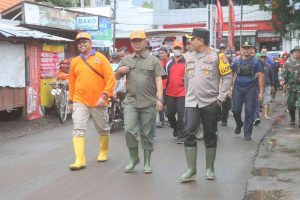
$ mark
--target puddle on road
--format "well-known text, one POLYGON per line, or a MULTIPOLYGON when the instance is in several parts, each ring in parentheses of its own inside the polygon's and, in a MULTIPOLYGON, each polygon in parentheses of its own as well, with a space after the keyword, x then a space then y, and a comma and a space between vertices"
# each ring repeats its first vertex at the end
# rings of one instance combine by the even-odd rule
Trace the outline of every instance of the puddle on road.
POLYGON ((259 191, 252 192, 247 195, 245 199, 248 200, 281 200, 285 199, 286 195, 285 195, 283 190, 279 190, 265 191, 257 190, 259 191))
POLYGON ((274 169, 270 168, 260 168, 256 169, 252 172, 253 176, 263 176, 276 177, 277 174, 276 173, 274 169))

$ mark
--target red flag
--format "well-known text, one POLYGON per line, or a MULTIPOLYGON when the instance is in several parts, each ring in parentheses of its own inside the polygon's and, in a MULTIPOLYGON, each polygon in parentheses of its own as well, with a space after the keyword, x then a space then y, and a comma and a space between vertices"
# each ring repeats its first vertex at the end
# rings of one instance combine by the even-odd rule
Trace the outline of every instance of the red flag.
POLYGON ((219 45, 221 42, 223 31, 223 23, 224 25, 223 17, 223 13, 221 5, 220 0, 218 0, 216 1, 217 11, 217 25, 218 41, 219 45))
POLYGON ((228 44, 230 49, 233 50, 234 50, 234 44, 235 28, 235 17, 234 8, 232 0, 229 0, 229 13, 228 30, 228 44))

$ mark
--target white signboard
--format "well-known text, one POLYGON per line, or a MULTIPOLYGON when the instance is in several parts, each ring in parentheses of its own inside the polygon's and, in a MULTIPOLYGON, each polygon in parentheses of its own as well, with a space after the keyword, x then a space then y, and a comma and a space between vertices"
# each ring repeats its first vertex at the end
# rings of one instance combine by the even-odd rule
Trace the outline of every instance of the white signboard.
POLYGON ((87 30, 85 31, 92 30, 98 30, 99 28, 98 16, 86 16, 84 17, 77 17, 76 20, 76 24, 77 30, 87 30))

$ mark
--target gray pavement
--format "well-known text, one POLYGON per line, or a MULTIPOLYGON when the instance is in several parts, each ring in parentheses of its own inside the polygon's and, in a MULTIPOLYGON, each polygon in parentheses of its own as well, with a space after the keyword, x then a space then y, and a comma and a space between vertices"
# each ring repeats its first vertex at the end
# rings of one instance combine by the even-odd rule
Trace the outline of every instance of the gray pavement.
MULTIPOLYGON (((219 138, 217 156, 215 165, 217 178, 215 181, 207 181, 204 174, 205 166, 205 156, 203 140, 198 143, 198 173, 197 182, 181 184, 177 178, 186 170, 186 163, 183 145, 177 144, 172 136, 172 130, 168 127, 157 129, 157 136, 155 140, 155 150, 152 157, 153 174, 144 175, 142 162, 137 166, 135 173, 127 174, 123 172, 123 168, 126 164, 129 157, 124 138, 124 133, 121 129, 111 134, 111 141, 108 161, 104 163, 96 162, 98 150, 98 137, 91 122, 86 139, 86 146, 87 168, 76 172, 71 172, 68 167, 73 161, 73 149, 71 141, 71 132, 72 126, 71 121, 62 126, 58 125, 43 131, 39 129, 38 134, 30 134, 12 139, 0 139, 0 199, 6 200, 25 199, 31 200, 40 199, 46 200, 59 199, 99 199, 114 200, 125 199, 136 200, 140 199, 147 200, 192 200, 196 199, 211 200, 236 200, 245 198, 247 180, 252 177, 251 172, 253 168, 253 159, 257 152, 257 148, 263 137, 271 126, 271 120, 264 121, 260 127, 254 128, 253 141, 244 141, 242 134, 236 137, 234 133, 235 124, 231 115, 227 127, 219 127, 219 138)), ((143 160, 142 151, 140 153, 141 160, 143 160)), ((31 132, 36 133, 34 127, 31 132)))
POLYGON ((262 199, 271 200, 300 200, 300 129, 297 124, 293 126, 288 125, 290 119, 288 113, 281 109, 277 109, 281 107, 280 102, 276 102, 277 108, 273 108, 278 116, 259 146, 257 154, 254 160, 254 164, 253 177, 249 178, 247 182, 247 200, 258 200, 262 199))

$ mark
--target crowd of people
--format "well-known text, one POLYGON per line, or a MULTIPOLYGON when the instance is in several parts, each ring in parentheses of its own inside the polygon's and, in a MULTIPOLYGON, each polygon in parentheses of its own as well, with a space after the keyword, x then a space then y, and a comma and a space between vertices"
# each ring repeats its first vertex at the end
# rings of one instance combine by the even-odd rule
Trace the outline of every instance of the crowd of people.
POLYGON ((91 115, 99 136, 100 147, 98 161, 106 161, 108 157, 109 135, 110 131, 107 122, 107 112, 108 98, 115 95, 119 92, 126 93, 124 101, 124 125, 126 144, 131 158, 123 170, 127 173, 133 172, 135 167, 139 162, 139 142, 137 137, 139 133, 144 154, 144 174, 152 173, 150 162, 152 153, 154 149, 153 142, 156 127, 163 128, 168 123, 173 132, 173 136, 177 138, 177 143, 184 143, 185 154, 187 159, 188 168, 180 177, 180 182, 187 182, 195 180, 197 169, 196 165, 197 157, 197 139, 204 139, 206 160, 206 179, 211 180, 215 179, 214 163, 216 158, 218 121, 221 121, 221 126, 227 126, 228 117, 231 109, 236 125, 235 134, 240 134, 243 127, 244 139, 247 141, 252 139, 253 126, 260 124, 260 112, 263 108, 263 115, 266 120, 271 119, 270 110, 270 104, 276 95, 277 88, 281 87, 288 96, 288 108, 291 119, 290 124, 295 125, 295 110, 300 107, 300 47, 295 47, 289 54, 285 53, 280 57, 269 58, 266 47, 256 52, 254 46, 248 41, 244 42, 240 50, 230 57, 226 57, 226 46, 222 43, 218 49, 209 46, 209 31, 201 28, 193 29, 192 33, 185 36, 186 44, 178 40, 173 41, 172 47, 162 46, 156 55, 152 55, 151 48, 147 42, 145 31, 133 31, 130 35, 130 42, 134 53, 130 54, 125 46, 121 48, 111 55, 110 61, 100 53, 93 50, 90 34, 86 33, 79 33, 76 38, 80 55, 72 59, 70 69, 69 83, 70 93, 69 101, 74 125, 73 132, 73 143, 76 161, 70 166, 70 170, 78 170, 86 167, 84 140, 87 129, 87 121, 91 115), (245 116, 242 120, 242 110, 244 104, 245 116), (157 112, 159 117, 157 125, 156 120, 157 112))

